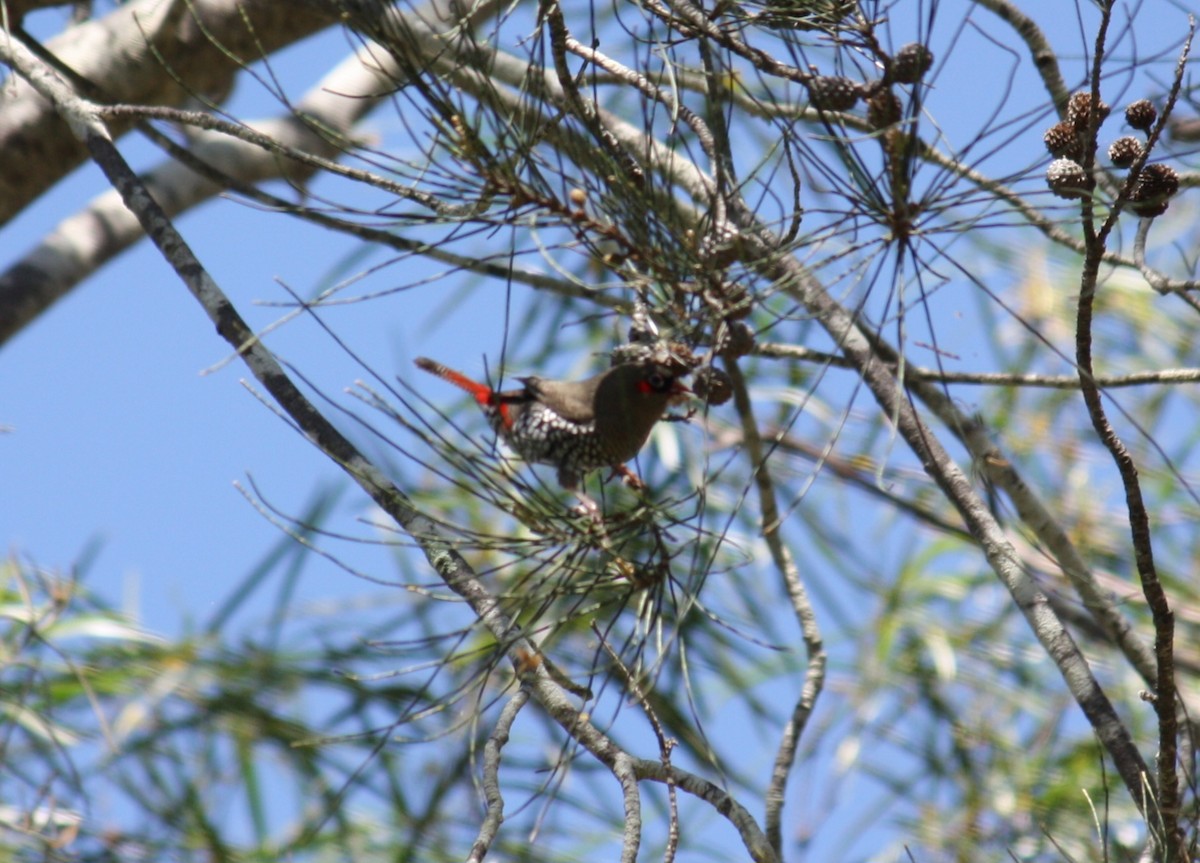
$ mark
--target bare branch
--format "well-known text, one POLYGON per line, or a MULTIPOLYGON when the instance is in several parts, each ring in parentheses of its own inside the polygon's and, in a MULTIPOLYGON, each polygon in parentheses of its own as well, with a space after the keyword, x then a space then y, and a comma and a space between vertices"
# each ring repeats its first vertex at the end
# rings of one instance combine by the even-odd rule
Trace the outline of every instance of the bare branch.
MULTIPOLYGON (((1024 387, 1073 390, 1082 388, 1078 375, 1017 374, 1004 372, 955 372, 907 364, 904 371, 906 380, 936 383, 1007 387, 1024 387)), ((1100 375, 1093 380, 1100 389, 1135 387, 1156 384, 1174 385, 1200 382, 1200 369, 1182 368, 1130 373, 1126 375, 1100 375)), ((843 368, 850 368, 852 363, 844 357, 795 345, 772 343, 759 343, 755 352, 761 356, 800 360, 843 368)))
POLYGON ((487 807, 486 816, 480 827, 479 834, 467 859, 471 863, 482 863, 488 852, 503 820, 504 800, 500 789, 499 774, 501 753, 508 740, 512 725, 520 711, 529 700, 529 690, 522 685, 505 705, 484 748, 483 788, 487 807))
POLYGON ((743 439, 759 496, 759 504, 763 520, 763 535, 784 584, 800 627, 806 650, 807 660, 802 687, 780 740, 766 796, 766 830, 773 849, 782 858, 782 815, 787 781, 794 763, 797 747, 823 687, 827 657, 814 609, 789 549, 779 535, 782 521, 768 463, 769 449, 763 446, 745 380, 735 359, 728 359, 724 365, 732 381, 735 404, 742 423, 743 439))
MULTIPOLYGON (((270 53, 336 22, 326 5, 315 2, 281 4, 270 0, 198 0, 164 3, 154 0, 137 0, 121 4, 105 17, 76 25, 47 44, 45 49, 80 80, 90 83, 101 101, 180 106, 195 94, 226 94, 244 65, 260 59, 261 50, 270 53), (180 43, 192 46, 186 53, 171 49, 180 43), (158 59, 170 55, 171 68, 158 59)), ((64 126, 54 107, 22 80, 0 89, 0 214, 0 224, 4 224, 85 159, 88 154, 64 126)), ((112 124, 111 134, 120 135, 131 128, 128 120, 112 124)))
MULTIPOLYGON (((1156 670, 1153 702, 1159 725, 1156 795, 1145 803, 1146 820, 1156 846, 1167 861, 1184 860, 1187 855, 1179 828, 1181 802, 1177 764, 1179 722, 1174 660, 1175 617, 1155 565, 1150 518, 1134 458, 1111 424, 1105 411, 1103 398, 1093 378, 1093 336, 1095 305, 1101 256, 1117 214, 1112 213, 1099 230, 1093 228, 1089 200, 1085 199, 1083 228, 1088 247, 1082 269, 1076 327, 1076 358, 1083 398, 1095 432, 1112 457, 1123 483, 1136 569, 1154 621, 1156 670)), ((1162 130, 1181 87, 1196 22, 1192 18, 1164 115, 1156 126, 1156 133, 1162 130)), ((1103 5, 1095 59, 1098 70, 1111 6, 1103 5)), ((1134 165, 1122 195, 1127 194, 1149 151, 1134 165)), ((1093 82, 1092 108, 1095 112, 1098 83, 1093 82)))

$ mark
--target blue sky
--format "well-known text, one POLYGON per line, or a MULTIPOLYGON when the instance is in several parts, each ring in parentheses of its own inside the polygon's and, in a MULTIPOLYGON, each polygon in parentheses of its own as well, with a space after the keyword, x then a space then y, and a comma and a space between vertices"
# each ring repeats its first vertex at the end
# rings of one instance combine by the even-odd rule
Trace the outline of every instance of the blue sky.
MULTIPOLYGON (((87 573, 85 585, 136 616, 149 629, 170 633, 205 616, 281 533, 247 505, 233 484, 251 476, 271 502, 285 512, 296 513, 318 486, 343 482, 340 471, 269 411, 239 383, 249 376, 239 362, 228 362, 228 349, 193 298, 151 245, 142 243, 109 264, 7 344, 0 360, 0 472, 5 477, 0 515, 6 549, 53 571, 68 572, 83 550, 95 544, 99 551, 87 573)), ((345 237, 227 201, 214 201, 181 217, 177 224, 211 273, 255 327, 267 326, 285 311, 254 306, 254 301, 287 301, 276 279, 307 296, 324 286, 356 243, 345 237)), ((353 306, 325 317, 387 370, 410 362, 415 350, 437 351, 428 338, 437 295, 414 291, 392 315, 353 306)), ((106 187, 98 170, 86 164, 4 229, 0 263, 10 263, 54 225, 106 187)), ((300 320, 284 328, 271 341, 280 351, 302 353, 306 371, 320 368, 335 391, 361 375, 309 324, 300 320)), ((345 36, 332 31, 274 57, 272 68, 298 92, 313 83, 329 61, 346 53, 345 36)), ((271 116, 279 106, 254 83, 243 80, 231 106, 234 114, 271 116)), ((157 164, 157 152, 132 134, 120 146, 135 168, 157 164)), ((321 580, 318 593, 363 587, 340 573, 321 580)), ((351 516, 365 505, 354 495, 344 504, 351 516)))

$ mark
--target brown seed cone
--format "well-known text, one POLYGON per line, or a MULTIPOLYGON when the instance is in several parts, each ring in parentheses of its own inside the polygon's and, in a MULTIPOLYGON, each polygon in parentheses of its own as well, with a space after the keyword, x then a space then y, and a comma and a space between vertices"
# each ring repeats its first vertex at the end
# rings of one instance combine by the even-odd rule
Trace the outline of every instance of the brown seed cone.
POLYGON ((1070 159, 1060 158, 1053 161, 1047 170, 1046 177, 1048 186, 1055 195, 1065 198, 1081 198, 1088 195, 1091 186, 1090 179, 1082 166, 1070 159))
POLYGON ((756 338, 753 329, 743 321, 730 321, 726 325, 716 345, 715 351, 720 356, 730 358, 739 358, 752 352, 755 346, 756 338))
POLYGON ((1177 172, 1171 166, 1160 163, 1145 165, 1139 176, 1136 188, 1140 190, 1145 197, 1156 196, 1173 196, 1178 190, 1180 185, 1177 172))
POLYGON ((1167 164, 1152 164, 1144 166, 1130 194, 1130 209, 1140 217, 1151 218, 1161 215, 1167 210, 1170 197, 1178 191, 1179 181, 1176 171, 1167 164))
POLYGON ((1138 138, 1131 136, 1123 136, 1112 143, 1108 150, 1108 156, 1113 165, 1120 168, 1129 167, 1140 157, 1143 151, 1142 143, 1138 138))
POLYGON ((1158 113, 1153 103, 1146 99, 1141 99, 1129 104, 1125 110, 1126 121, 1132 128, 1144 131, 1150 131, 1157 119, 1158 113))
POLYGON ((924 45, 914 42, 902 46, 893 57, 891 69, 893 81, 904 84, 914 84, 919 82, 931 67, 934 59, 932 52, 924 45))
MULTIPOLYGON (((1082 133, 1086 130, 1091 107, 1091 92, 1081 91, 1072 95, 1068 103, 1067 120, 1073 123, 1077 131, 1082 133)), ((1101 125, 1110 113, 1111 108, 1101 100, 1097 112, 1097 128, 1101 125)))
POLYGON ((697 396, 711 405, 718 405, 726 403, 732 398, 733 392, 732 380, 726 372, 712 366, 705 366, 696 372, 693 379, 692 390, 697 396))
POLYGON ((867 120, 874 129, 884 129, 900 121, 902 117, 902 105, 898 97, 889 90, 880 90, 867 99, 867 120))
POLYGON ((1162 214, 1166 211, 1170 197, 1179 190, 1179 181, 1177 172, 1169 166, 1160 163, 1144 165, 1130 194, 1130 207, 1133 212, 1142 217, 1151 218, 1162 214))
POLYGON ((808 86, 811 106, 819 110, 842 111, 852 109, 857 102, 861 93, 860 85, 848 78, 840 76, 816 76, 808 82, 808 86))
POLYGON ((1081 154, 1081 147, 1078 134, 1073 123, 1069 121, 1062 121, 1052 126, 1044 132, 1043 141, 1048 151, 1057 158, 1064 158, 1077 159, 1081 154))

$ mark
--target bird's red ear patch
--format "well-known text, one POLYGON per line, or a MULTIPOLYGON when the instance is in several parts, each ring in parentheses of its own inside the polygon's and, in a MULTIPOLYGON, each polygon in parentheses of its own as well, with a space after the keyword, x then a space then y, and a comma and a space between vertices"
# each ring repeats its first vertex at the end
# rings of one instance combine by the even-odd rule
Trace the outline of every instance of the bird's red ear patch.
POLYGON ((690 391, 672 375, 655 371, 638 380, 636 387, 637 392, 646 395, 654 394, 663 395, 675 395, 690 391))
POLYGON ((672 379, 658 371, 652 371, 644 376, 638 381, 637 388, 638 392, 647 395, 654 393, 661 394, 667 392, 672 381, 672 379))

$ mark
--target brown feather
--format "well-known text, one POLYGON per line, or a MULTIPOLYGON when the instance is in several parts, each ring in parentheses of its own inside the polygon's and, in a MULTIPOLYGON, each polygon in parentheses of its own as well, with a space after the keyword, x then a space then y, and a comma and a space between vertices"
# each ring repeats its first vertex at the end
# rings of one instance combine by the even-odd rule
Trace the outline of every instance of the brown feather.
POLYGON ((580 381, 565 381, 549 380, 538 377, 521 378, 528 392, 560 416, 572 422, 583 424, 592 422, 596 418, 597 392, 602 381, 613 373, 616 369, 610 369, 600 374, 580 381))

